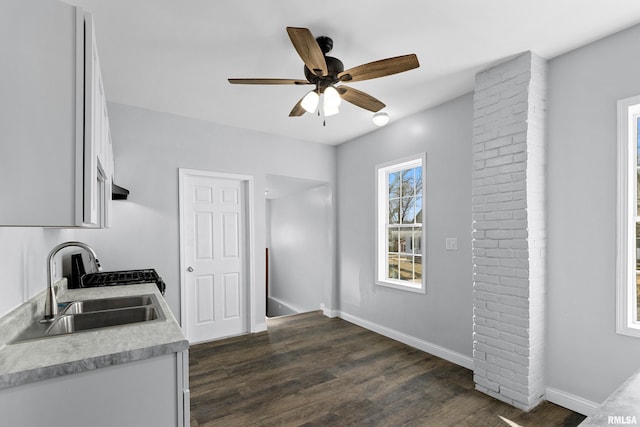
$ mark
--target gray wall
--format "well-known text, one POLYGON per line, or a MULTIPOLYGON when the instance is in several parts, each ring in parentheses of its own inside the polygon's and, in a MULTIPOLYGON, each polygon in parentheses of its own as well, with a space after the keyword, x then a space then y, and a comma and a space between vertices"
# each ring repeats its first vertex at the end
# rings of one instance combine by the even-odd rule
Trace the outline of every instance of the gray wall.
POLYGON ((472 275, 471 252, 471 170, 472 96, 468 94, 433 109, 406 118, 368 135, 338 146, 338 208, 339 286, 340 310, 350 315, 446 348, 470 357, 472 353, 472 275), (374 270, 375 166, 419 152, 427 152, 425 192, 426 196, 427 240, 426 295, 377 286, 374 282, 374 270), (458 251, 445 251, 445 237, 458 237, 458 251))
POLYGON ((249 175, 254 176, 255 197, 254 204, 256 261, 255 265, 256 287, 256 323, 264 325, 265 297, 265 174, 276 174, 322 181, 335 185, 335 147, 319 144, 299 142, 269 135, 117 104, 108 104, 114 146, 116 170, 116 183, 131 190, 129 200, 114 202, 112 228, 107 230, 79 230, 75 232, 77 238, 93 245, 105 269, 155 268, 167 284, 166 299, 177 318, 180 319, 179 278, 179 236, 178 167, 249 175))
POLYGON ((547 385, 599 403, 640 365, 640 340, 615 334, 616 215, 616 100, 640 94, 640 57, 637 53, 640 39, 640 25, 630 29, 564 55, 550 61, 549 76, 548 166, 547 177, 548 210, 547 385))
POLYGON ((2 278, 0 305, 0 316, 4 315, 36 294, 44 290, 46 286, 46 260, 49 252, 56 244, 72 239, 73 232, 69 230, 47 229, 36 227, 27 228, 23 227, 0 227, 0 274, 2 278))
POLYGON ((331 191, 329 185, 323 185, 270 201, 270 276, 269 295, 300 311, 319 310, 321 303, 330 308, 330 295, 326 295, 326 288, 332 277, 332 261, 331 191))

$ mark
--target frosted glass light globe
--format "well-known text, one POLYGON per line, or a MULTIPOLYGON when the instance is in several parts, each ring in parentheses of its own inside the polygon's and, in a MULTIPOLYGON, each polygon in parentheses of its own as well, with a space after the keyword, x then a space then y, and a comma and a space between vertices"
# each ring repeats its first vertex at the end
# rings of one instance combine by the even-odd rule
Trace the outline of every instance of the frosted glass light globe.
POLYGON ((378 112, 373 115, 373 116, 372 120, 375 125, 380 126, 385 126, 389 121, 389 116, 387 112, 378 112))

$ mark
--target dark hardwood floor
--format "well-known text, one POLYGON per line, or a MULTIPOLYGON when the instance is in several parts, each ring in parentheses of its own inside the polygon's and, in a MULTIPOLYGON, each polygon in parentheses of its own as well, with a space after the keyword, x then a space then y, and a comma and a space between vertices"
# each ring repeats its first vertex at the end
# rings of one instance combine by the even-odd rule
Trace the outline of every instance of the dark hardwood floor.
POLYGON ((576 426, 583 420, 583 416, 547 402, 526 413, 474 390, 472 371, 336 318, 326 318, 319 311, 268 320, 268 331, 194 346, 190 347, 191 423, 192 427, 213 426, 522 426, 576 426))

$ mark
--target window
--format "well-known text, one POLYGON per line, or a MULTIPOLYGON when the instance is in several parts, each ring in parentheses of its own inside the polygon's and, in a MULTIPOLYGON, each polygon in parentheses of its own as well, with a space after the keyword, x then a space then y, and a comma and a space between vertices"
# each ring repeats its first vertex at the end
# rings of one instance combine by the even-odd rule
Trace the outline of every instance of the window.
POLYGON ((618 235, 617 252, 617 332, 622 334, 640 337, 640 159, 640 96, 618 101, 618 182, 617 231, 618 235))
POLYGON ((376 284, 417 292, 425 293, 425 268, 424 245, 425 239, 424 216, 424 191, 426 155, 422 154, 376 167, 377 182, 376 255, 376 284))

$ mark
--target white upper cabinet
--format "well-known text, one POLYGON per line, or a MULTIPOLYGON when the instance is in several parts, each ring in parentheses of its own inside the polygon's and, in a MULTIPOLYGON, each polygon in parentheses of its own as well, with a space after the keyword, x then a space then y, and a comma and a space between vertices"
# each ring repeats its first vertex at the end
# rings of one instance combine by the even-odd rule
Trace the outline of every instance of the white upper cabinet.
POLYGON ((51 0, 1 0, 0 5, 0 159, 0 226, 95 227, 108 227, 110 219, 112 164, 113 158, 105 96, 101 77, 92 17, 79 8, 51 0))
POLYGON ((81 62, 84 68, 84 149, 84 170, 83 195, 84 205, 83 219, 85 224, 95 226, 106 227, 110 226, 112 167, 110 162, 112 148, 106 100, 103 84, 92 16, 78 10, 76 28, 84 24, 84 55, 81 62))

